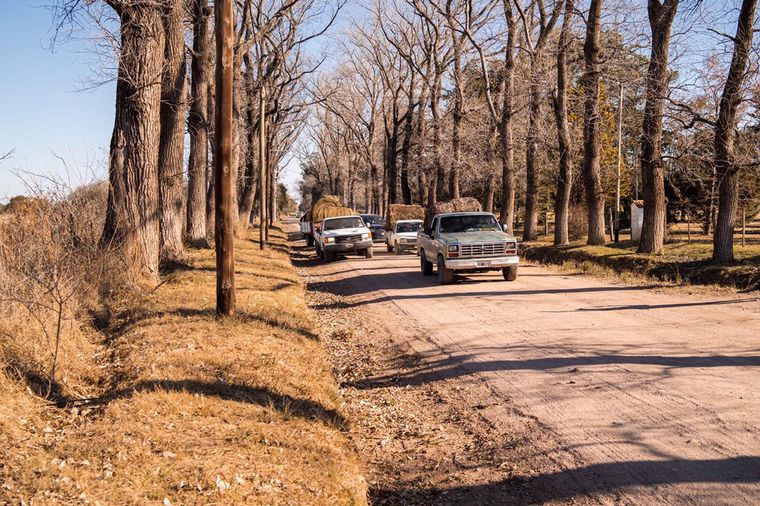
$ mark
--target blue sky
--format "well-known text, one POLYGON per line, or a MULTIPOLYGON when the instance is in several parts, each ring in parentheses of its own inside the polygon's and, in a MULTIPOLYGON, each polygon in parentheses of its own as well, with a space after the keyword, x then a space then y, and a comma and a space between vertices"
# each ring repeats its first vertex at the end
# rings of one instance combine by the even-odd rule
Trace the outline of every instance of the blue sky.
POLYGON ((111 82, 90 91, 81 91, 91 77, 86 42, 72 40, 56 47, 55 53, 50 50, 51 12, 43 6, 52 0, 0 0, 0 98, 0 154, 15 148, 13 159, 0 162, 0 201, 24 191, 24 185, 13 172, 18 170, 45 174, 70 175, 73 184, 91 179, 91 171, 102 177, 107 173, 104 162, 112 128, 115 87, 111 82), (69 167, 67 171, 53 153, 63 158, 69 167))

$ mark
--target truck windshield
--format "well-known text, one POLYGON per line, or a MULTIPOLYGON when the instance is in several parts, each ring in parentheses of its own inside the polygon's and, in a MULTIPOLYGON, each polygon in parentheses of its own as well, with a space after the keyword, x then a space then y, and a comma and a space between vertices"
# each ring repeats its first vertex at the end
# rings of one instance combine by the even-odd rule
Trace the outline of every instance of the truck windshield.
POLYGON ((501 228, 493 215, 484 214, 486 215, 477 215, 445 216, 441 217, 440 229, 440 233, 459 233, 479 231, 501 231, 501 228))
POLYGON ((411 222, 409 223, 398 223, 396 227, 396 233, 411 233, 418 232, 422 226, 422 222, 411 222))
POLYGON ((336 218, 325 220, 323 226, 323 230, 327 231, 330 230, 335 230, 347 228, 357 228, 365 226, 360 216, 347 216, 349 217, 336 218))
POLYGON ((384 226, 385 222, 384 218, 378 215, 361 215, 365 223, 369 226, 384 226))

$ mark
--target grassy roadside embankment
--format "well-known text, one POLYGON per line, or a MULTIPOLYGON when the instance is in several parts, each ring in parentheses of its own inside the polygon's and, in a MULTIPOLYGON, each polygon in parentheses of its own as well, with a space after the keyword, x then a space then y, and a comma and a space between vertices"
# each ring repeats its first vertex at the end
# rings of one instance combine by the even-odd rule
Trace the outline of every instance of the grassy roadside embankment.
POLYGON ((735 247, 736 262, 727 265, 714 263, 711 259, 712 249, 711 239, 707 236, 694 236, 690 242, 682 234, 672 234, 671 240, 667 242, 661 255, 648 255, 636 253, 638 242, 629 240, 600 246, 590 246, 577 242, 564 246, 554 246, 549 238, 522 244, 522 253, 527 260, 548 264, 569 266, 591 274, 612 274, 623 279, 636 278, 645 278, 669 282, 700 285, 718 285, 743 290, 760 289, 760 242, 753 236, 743 247, 737 243, 735 247))
POLYGON ((55 406, 37 396, 6 363, 0 370, 0 503, 183 504, 366 504, 366 485, 344 429, 340 397, 323 350, 315 334, 313 317, 306 305, 304 287, 289 260, 284 232, 274 229, 272 249, 261 253, 252 240, 236 240, 238 317, 227 321, 215 318, 215 264, 212 250, 190 250, 186 264, 180 265, 150 294, 125 300, 110 309, 105 341, 96 345, 91 356, 79 357, 97 371, 97 395, 90 399, 69 398, 55 406))

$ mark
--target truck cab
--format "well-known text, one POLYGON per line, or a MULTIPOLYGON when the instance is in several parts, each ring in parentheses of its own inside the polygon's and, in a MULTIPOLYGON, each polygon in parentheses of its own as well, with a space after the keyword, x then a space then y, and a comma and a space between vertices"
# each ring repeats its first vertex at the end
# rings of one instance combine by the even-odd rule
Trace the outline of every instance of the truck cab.
POLYGON ((360 216, 355 215, 326 218, 318 225, 314 225, 314 237, 316 252, 325 262, 331 261, 339 254, 355 253, 369 258, 373 258, 373 242, 371 233, 360 216))
POLYGON ((405 251, 417 250, 417 234, 423 227, 423 220, 398 220, 390 230, 386 232, 386 246, 388 252, 395 252, 399 256, 405 251))
POLYGON ((517 239, 512 235, 504 232, 493 214, 485 212, 456 212, 435 215, 428 226, 417 234, 417 246, 420 258, 420 267, 423 275, 432 275, 435 264, 438 281, 442 284, 452 283, 456 273, 473 273, 500 270, 506 282, 516 280, 519 260, 517 252, 517 239))

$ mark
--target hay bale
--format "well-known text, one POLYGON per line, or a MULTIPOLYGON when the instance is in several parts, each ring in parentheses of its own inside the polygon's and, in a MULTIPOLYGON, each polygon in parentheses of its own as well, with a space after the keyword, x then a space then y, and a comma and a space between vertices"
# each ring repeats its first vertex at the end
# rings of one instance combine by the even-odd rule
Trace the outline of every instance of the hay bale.
POLYGON ((434 216, 438 214, 454 212, 480 212, 482 209, 480 202, 476 199, 472 197, 462 197, 464 198, 455 199, 448 201, 444 201, 436 202, 434 205, 427 208, 425 216, 425 228, 428 228, 431 223, 434 216))
POLYGON ((386 230, 392 230, 398 220, 424 220, 425 216, 425 211, 420 205, 415 205, 391 204, 388 209, 385 227, 386 230))
POLYGON ((311 221, 317 223, 322 221, 326 218, 356 215, 360 213, 348 207, 342 205, 338 197, 336 196, 330 195, 323 197, 315 203, 311 210, 311 221))
POLYGON ((312 207, 311 212, 312 221, 318 222, 321 221, 326 217, 327 209, 333 207, 341 207, 340 199, 336 196, 328 195, 319 199, 312 207))

